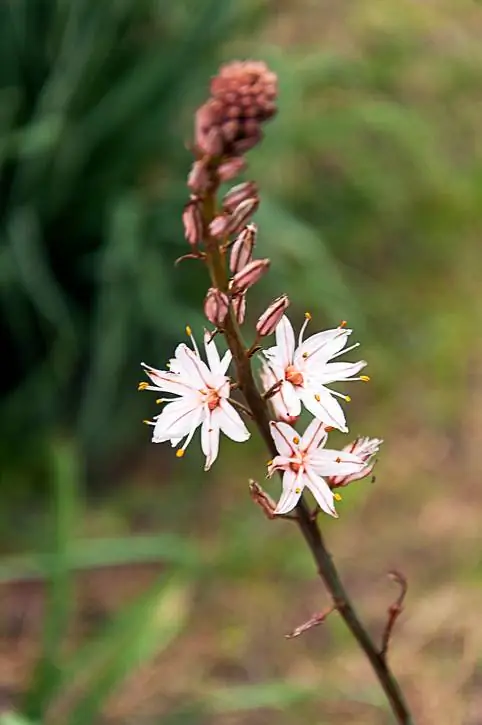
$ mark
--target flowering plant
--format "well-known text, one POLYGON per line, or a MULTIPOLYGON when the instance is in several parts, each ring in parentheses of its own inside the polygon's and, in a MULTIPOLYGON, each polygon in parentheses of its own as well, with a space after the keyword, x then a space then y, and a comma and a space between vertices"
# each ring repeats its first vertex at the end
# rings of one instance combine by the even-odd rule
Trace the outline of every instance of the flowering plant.
POLYGON ((370 377, 360 373, 367 363, 340 361, 340 357, 358 347, 358 342, 346 347, 352 332, 343 320, 338 327, 303 337, 312 316, 307 313, 297 340, 286 311, 291 301, 285 293, 269 304, 256 323, 252 344, 246 348, 240 330, 245 323, 247 296, 251 287, 259 283, 270 268, 270 259, 254 257, 258 230, 251 218, 261 202, 254 181, 236 184, 218 201, 219 185, 235 178, 246 166, 245 153, 262 140, 262 125, 276 113, 277 78, 262 62, 227 63, 211 81, 211 97, 196 111, 195 124, 194 162, 188 177, 190 196, 183 213, 184 232, 191 250, 182 258, 201 261, 211 276, 203 307, 210 328, 204 331, 205 362, 201 356, 190 328, 186 328, 193 347, 180 343, 164 371, 142 364, 150 382, 141 382, 138 388, 160 392, 163 409, 150 423, 153 443, 169 441, 177 449, 176 455, 182 458, 197 429, 201 427, 201 446, 205 459, 205 470, 209 470, 218 456, 220 432, 237 442, 246 442, 250 435, 246 422, 260 432, 271 454, 266 476, 282 475, 282 491, 277 503, 253 480, 250 484, 251 495, 270 519, 290 519, 297 523, 317 564, 319 573, 333 600, 332 607, 294 630, 293 637, 322 622, 330 611, 337 610, 369 659, 399 723, 412 723, 403 695, 387 663, 388 644, 393 625, 401 610, 406 587, 400 574, 395 575, 403 593, 390 609, 381 647, 377 647, 363 626, 341 582, 332 559, 325 546, 318 521, 320 511, 337 518, 335 502, 341 498, 336 489, 371 475, 382 440, 359 437, 339 450, 325 448, 330 430, 349 432, 341 400, 349 403, 350 397, 329 387, 335 382, 368 381, 370 377), (313 417, 302 434, 295 427, 303 407, 313 417), (220 358, 216 337, 224 338, 229 350, 220 358), (253 367, 253 358, 259 358, 261 370, 257 380, 253 367), (314 506, 310 506, 304 496, 305 488, 314 496, 314 506), (276 344, 265 348, 264 339, 274 334, 276 344))

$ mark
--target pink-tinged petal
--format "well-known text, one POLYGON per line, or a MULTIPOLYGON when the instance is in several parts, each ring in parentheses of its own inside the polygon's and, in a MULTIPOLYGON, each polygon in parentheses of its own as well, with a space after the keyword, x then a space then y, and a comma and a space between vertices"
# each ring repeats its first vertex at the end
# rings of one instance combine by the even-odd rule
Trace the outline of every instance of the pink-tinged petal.
POLYGON ((202 414, 202 407, 191 397, 190 399, 184 398, 179 399, 167 404, 161 413, 157 418, 153 433, 152 441, 156 443, 161 442, 175 438, 181 438, 189 433, 194 419, 198 419, 199 410, 202 414))
POLYGON ((293 510, 297 504, 301 496, 303 488, 303 477, 302 468, 298 474, 291 470, 286 470, 283 476, 282 493, 274 513, 280 515, 286 514, 293 510))
POLYGON ((201 447, 206 459, 204 470, 208 471, 216 459, 219 451, 219 439, 220 433, 219 428, 214 421, 212 415, 204 419, 201 429, 201 447))
POLYGON ((321 369, 318 374, 314 368, 312 371, 313 377, 323 384, 327 384, 338 381, 347 380, 357 375, 367 364, 367 362, 363 360, 355 363, 342 362, 338 363, 326 363, 321 369))
POLYGON ((276 328, 275 337, 276 337, 277 357, 279 363, 285 368, 292 363, 295 349, 295 341, 293 328, 287 316, 283 316, 276 328))
POLYGON ((269 401, 273 409, 273 413, 276 419, 290 423, 296 422, 297 416, 292 416, 286 406, 284 402, 283 397, 279 392, 270 398, 269 401))
POLYGON ((309 467, 305 470, 305 479, 306 485, 313 495, 316 501, 322 510, 332 516, 338 519, 338 515, 334 506, 334 495, 325 480, 320 477, 309 467))
POLYGON ((225 375, 228 369, 232 359, 232 354, 230 350, 227 350, 221 359, 219 367, 219 374, 221 375, 225 375))
POLYGON ((265 349, 263 352, 267 359, 272 360, 276 360, 278 356, 278 347, 276 346, 272 346, 272 347, 265 349))
POLYGON ((205 330, 204 335, 204 345, 209 368, 214 374, 218 374, 220 366, 220 358, 213 335, 209 331, 205 330))
POLYGON ((357 456, 348 452, 326 449, 321 449, 310 456, 309 461, 310 465, 319 475, 326 476, 342 475, 343 476, 358 473, 365 467, 364 461, 357 456))
POLYGON ((231 387, 230 382, 228 378, 225 378, 224 382, 217 388, 217 392, 220 397, 225 399, 229 398, 231 390, 231 387))
POLYGON ((323 364, 344 348, 352 331, 348 329, 339 328, 318 333, 305 340, 300 347, 296 350, 295 359, 295 364, 300 364, 303 360, 306 365, 323 364))
POLYGON ((251 436, 239 414, 227 400, 221 399, 218 407, 213 411, 212 416, 216 423, 224 434, 234 441, 239 442, 244 442, 251 436))
POLYGON ((309 453, 313 453, 324 446, 327 439, 328 435, 325 429, 325 424, 321 421, 315 418, 314 418, 306 429, 302 437, 300 445, 300 449, 309 453))
POLYGON ((310 388, 304 389, 301 393, 303 402, 308 411, 314 416, 328 425, 335 427, 343 432, 347 432, 346 419, 342 408, 328 390, 321 386, 318 388, 310 388))
POLYGON ((297 454, 298 444, 300 439, 298 434, 294 428, 287 423, 278 421, 270 421, 270 431, 278 452, 283 456, 291 457, 297 454))
POLYGON ((352 482, 365 478, 371 474, 374 468, 375 462, 364 466, 359 472, 343 476, 338 475, 329 477, 329 483, 331 487, 342 487, 347 485, 352 482))
POLYGON ((200 390, 212 385, 212 375, 206 364, 190 349, 184 344, 180 344, 176 349, 176 359, 181 367, 183 380, 188 380, 192 382, 192 387, 200 390))
POLYGON ((277 381, 280 380, 284 380, 285 376, 285 368, 281 365, 276 357, 271 358, 266 356, 266 363, 263 364, 263 370, 262 377, 265 378, 266 385, 265 389, 267 389, 277 381))
POLYGON ((301 388, 298 386, 294 386, 291 382, 284 380, 280 387, 279 394, 281 397, 283 404, 286 409, 287 413, 290 418, 297 418, 301 412, 301 407, 300 394, 301 388))
POLYGON ((380 447, 383 443, 383 440, 378 438, 372 439, 365 437, 359 437, 343 448, 343 450, 357 455, 362 459, 366 461, 378 452, 380 447))
POLYGON ((268 465, 268 477, 271 477, 276 471, 281 470, 291 470, 292 457, 284 456, 276 456, 268 465))
POLYGON ((161 392, 166 392, 181 395, 185 395, 193 390, 193 386, 189 384, 189 381, 184 380, 178 375, 170 371, 164 371, 153 368, 141 362, 141 364, 146 373, 155 385, 157 390, 161 392))

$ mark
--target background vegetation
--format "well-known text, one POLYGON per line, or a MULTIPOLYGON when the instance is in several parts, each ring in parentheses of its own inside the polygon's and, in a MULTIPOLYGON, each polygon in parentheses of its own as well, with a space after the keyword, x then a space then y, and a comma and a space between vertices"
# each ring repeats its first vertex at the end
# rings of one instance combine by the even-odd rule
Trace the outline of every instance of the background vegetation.
POLYGON ((410 579, 409 597, 393 643, 392 660, 420 723, 477 725, 482 717, 482 664, 480 514, 482 366, 480 267, 482 168, 480 98, 482 91, 481 6, 471 0, 361 0, 350 2, 195 0, 19 0, 0 4, 0 292, 2 345, 0 575, 2 583, 0 673, 1 725, 123 723, 182 725, 339 723, 389 723, 389 717, 370 671, 336 618, 297 641, 287 642, 282 635, 327 603, 302 544, 287 524, 268 524, 248 500, 246 479, 262 475, 265 453, 254 439, 242 451, 224 440, 221 458, 210 476, 203 475, 195 445, 180 463, 168 447, 151 446, 141 420, 152 413, 153 399, 135 392, 141 359, 161 366, 187 323, 199 330, 206 279, 197 265, 172 266, 185 247, 179 215, 185 200, 192 115, 220 61, 238 56, 265 59, 280 76, 280 114, 269 126, 264 144, 249 155, 250 173, 262 187, 259 249, 273 260, 272 273, 251 299, 252 320, 271 296, 288 292, 296 318, 309 308, 319 328, 348 318, 370 363, 371 385, 353 391, 350 430, 386 438, 375 486, 364 483, 345 492, 339 521, 323 524, 345 578, 373 632, 380 632, 393 593, 384 573, 396 565, 410 579))

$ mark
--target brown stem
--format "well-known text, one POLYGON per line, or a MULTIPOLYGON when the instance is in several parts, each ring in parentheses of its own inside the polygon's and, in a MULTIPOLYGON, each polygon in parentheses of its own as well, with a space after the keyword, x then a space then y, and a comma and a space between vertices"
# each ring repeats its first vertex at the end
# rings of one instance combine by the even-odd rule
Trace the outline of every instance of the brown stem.
MULTIPOLYGON (((413 720, 407 706, 402 692, 386 661, 361 622, 351 601, 341 581, 331 556, 327 549, 316 520, 311 515, 307 504, 302 497, 296 508, 297 522, 315 561, 319 575, 330 593, 335 607, 365 654, 386 695, 395 718, 400 725, 413 725, 413 720)), ((270 433, 267 406, 255 383, 249 358, 232 310, 223 325, 227 343, 233 355, 239 386, 252 413, 253 418, 272 458, 278 454, 270 433)), ((228 284, 224 254, 217 241, 206 234, 207 262, 210 274, 212 285, 225 292, 228 284)), ((215 213, 215 190, 204 200, 204 221, 206 230, 215 213)))

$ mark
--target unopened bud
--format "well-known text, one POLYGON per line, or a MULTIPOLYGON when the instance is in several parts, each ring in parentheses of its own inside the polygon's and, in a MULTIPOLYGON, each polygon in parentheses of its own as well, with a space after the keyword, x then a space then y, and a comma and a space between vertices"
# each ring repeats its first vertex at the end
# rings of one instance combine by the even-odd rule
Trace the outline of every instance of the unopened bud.
POLYGON ((230 284, 230 289, 233 294, 243 292, 258 282, 261 278, 268 270, 270 266, 270 260, 266 258, 267 259, 254 260, 248 264, 233 277, 230 284))
POLYGON ((227 315, 229 307, 229 300, 227 295, 216 288, 210 288, 207 293, 204 304, 204 313, 206 317, 211 323, 217 327, 221 326, 227 315))
POLYGON ((246 311, 246 293, 242 293, 237 295, 232 298, 232 307, 237 321, 240 326, 244 323, 246 311))
POLYGON ((242 230, 236 239, 231 249, 230 260, 230 270, 233 275, 240 271, 251 261, 257 235, 257 226, 253 223, 251 223, 242 230))
POLYGON ((230 218, 229 231, 230 234, 238 234, 250 219, 257 209, 259 205, 259 197, 251 197, 241 202, 234 210, 230 218))
POLYGON ((222 214, 215 217, 209 226, 209 231, 212 237, 219 238, 227 237, 229 233, 231 223, 231 219, 229 215, 225 214, 222 214))
POLYGON ((252 181, 244 182, 233 187, 227 192, 223 199, 222 204, 224 210, 233 213, 240 204, 248 199, 257 197, 258 192, 256 183, 252 181))
POLYGON ((275 330, 290 302, 290 301, 287 295, 282 295, 272 302, 263 314, 259 318, 256 326, 256 330, 259 336, 264 336, 272 334, 275 330))
POLYGON ((190 201, 185 205, 182 216, 182 219, 184 227, 185 238, 192 247, 196 248, 202 240, 203 232, 202 214, 199 200, 195 197, 192 197, 190 201))
POLYGON ((231 180, 238 176, 246 167, 246 160, 242 157, 239 156, 230 158, 223 163, 219 165, 217 171, 220 182, 226 182, 231 180))
POLYGON ((187 183, 188 186, 191 191, 197 194, 204 194, 209 189, 211 182, 205 159, 201 159, 194 162, 189 173, 187 183))

